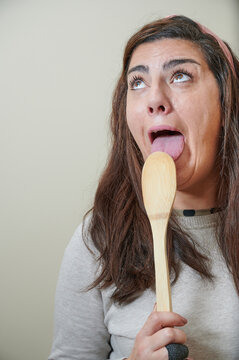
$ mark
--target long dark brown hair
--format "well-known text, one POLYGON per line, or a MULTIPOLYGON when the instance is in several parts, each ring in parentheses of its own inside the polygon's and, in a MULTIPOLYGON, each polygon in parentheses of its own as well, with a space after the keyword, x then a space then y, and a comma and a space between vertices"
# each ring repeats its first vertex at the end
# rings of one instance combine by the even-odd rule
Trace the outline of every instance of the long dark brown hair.
MULTIPOLYGON (((126 303, 131 301, 147 288, 154 288, 154 269, 152 237, 149 221, 146 215, 142 199, 141 184, 141 172, 144 161, 141 153, 129 130, 126 120, 126 106, 127 84, 126 75, 133 52, 140 44, 166 38, 178 38, 188 40, 199 46, 204 55, 208 65, 216 79, 220 93, 221 111, 221 120, 224 125, 221 131, 217 159, 220 175, 217 194, 217 207, 223 209, 219 218, 217 233, 218 242, 227 265, 233 277, 239 295, 239 166, 239 62, 228 46, 233 58, 235 73, 233 73, 230 63, 216 40, 213 36, 203 33, 199 25, 190 19, 183 16, 175 16, 170 18, 155 21, 145 26, 130 38, 126 46, 123 61, 123 68, 113 96, 111 120, 112 146, 107 165, 100 180, 96 194, 90 220, 88 231, 99 254, 98 259, 100 272, 92 287, 98 286, 102 289, 114 284, 115 290, 112 296, 113 300, 120 303, 126 303)), ((180 263, 183 262, 199 273, 203 277, 212 281, 208 259, 196 248, 192 238, 182 231, 176 221, 171 219, 168 229, 168 252, 169 268, 176 282, 180 271, 180 263)))

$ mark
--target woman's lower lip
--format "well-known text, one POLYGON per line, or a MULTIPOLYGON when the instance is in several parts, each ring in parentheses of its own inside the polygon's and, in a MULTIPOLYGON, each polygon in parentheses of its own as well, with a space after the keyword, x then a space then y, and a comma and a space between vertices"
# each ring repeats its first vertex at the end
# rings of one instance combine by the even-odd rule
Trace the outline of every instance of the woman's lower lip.
POLYGON ((153 142, 151 146, 151 153, 158 151, 166 153, 172 157, 175 162, 178 158, 179 158, 183 151, 185 142, 184 141, 184 136, 181 134, 177 134, 179 135, 167 136, 157 137, 153 142))

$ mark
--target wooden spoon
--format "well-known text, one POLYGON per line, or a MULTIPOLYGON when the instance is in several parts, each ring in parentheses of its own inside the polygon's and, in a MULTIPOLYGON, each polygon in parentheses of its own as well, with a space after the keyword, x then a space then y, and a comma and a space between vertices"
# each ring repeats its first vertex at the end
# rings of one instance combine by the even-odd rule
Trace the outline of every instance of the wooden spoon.
MULTIPOLYGON (((176 168, 173 160, 168 154, 161 152, 155 152, 148 157, 145 162, 142 173, 142 187, 144 204, 151 226, 153 238, 156 288, 157 311, 172 311, 171 292, 167 256, 167 227, 175 196, 176 190, 176 168)), ((188 349, 186 345, 173 343, 166 346, 169 360, 180 360, 185 359, 188 355, 188 349)))
POLYGON ((142 187, 144 204, 151 226, 153 238, 156 288, 157 311, 172 311, 171 292, 167 256, 167 241, 166 239, 168 222, 175 196, 176 190, 176 169, 173 159, 168 154, 161 152, 154 152, 149 156, 145 162, 142 173, 142 187))

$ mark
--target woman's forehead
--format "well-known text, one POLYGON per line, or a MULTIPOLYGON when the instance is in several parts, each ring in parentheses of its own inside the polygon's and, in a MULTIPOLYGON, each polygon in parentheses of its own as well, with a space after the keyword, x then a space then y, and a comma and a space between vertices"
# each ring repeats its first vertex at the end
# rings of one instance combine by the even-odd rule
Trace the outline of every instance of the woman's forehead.
POLYGON ((196 60, 197 59, 202 62, 205 61, 203 54, 199 46, 191 41, 182 39, 162 39, 160 40, 156 40, 151 42, 147 42, 139 45, 134 51, 131 58, 130 63, 130 67, 146 62, 158 62, 160 66, 166 61, 170 59, 191 58, 196 60))

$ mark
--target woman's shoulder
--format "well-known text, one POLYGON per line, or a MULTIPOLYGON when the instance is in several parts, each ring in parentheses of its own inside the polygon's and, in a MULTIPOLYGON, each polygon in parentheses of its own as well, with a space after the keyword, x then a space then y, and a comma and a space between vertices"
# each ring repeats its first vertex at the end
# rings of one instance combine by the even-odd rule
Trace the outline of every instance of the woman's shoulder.
POLYGON ((88 285, 95 280, 95 278, 98 268, 98 263, 97 259, 99 255, 95 247, 91 238, 89 230, 90 224, 90 217, 87 217, 76 229, 67 246, 64 252, 63 258, 60 271, 59 277, 62 281, 63 279, 69 284, 73 282, 83 285, 88 285))
POLYGON ((87 216, 78 226, 74 232, 65 250, 65 254, 70 254, 73 256, 82 258, 82 255, 84 255, 88 258, 92 258, 97 259, 98 254, 99 255, 97 250, 94 245, 90 234, 90 230, 91 216, 87 216))

